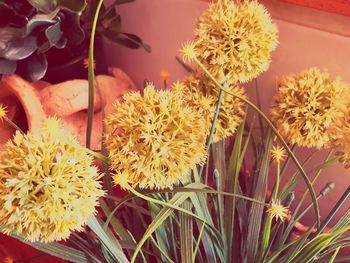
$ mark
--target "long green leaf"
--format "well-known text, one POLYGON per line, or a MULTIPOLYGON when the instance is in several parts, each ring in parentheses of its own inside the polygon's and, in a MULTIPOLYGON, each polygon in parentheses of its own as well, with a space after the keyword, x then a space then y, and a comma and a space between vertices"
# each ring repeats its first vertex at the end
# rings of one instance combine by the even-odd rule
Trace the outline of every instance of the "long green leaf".
MULTIPOLYGON (((235 140, 232 152, 229 163, 227 175, 225 179, 227 191, 236 194, 239 173, 241 168, 241 164, 239 161, 241 158, 242 145, 244 130, 244 122, 239 127, 236 133, 235 140)), ((232 251, 237 251, 236 249, 232 249, 233 240, 234 236, 234 224, 236 205, 236 198, 226 198, 225 201, 225 211, 224 209, 225 221, 226 240, 225 251, 225 257, 227 258, 228 262, 232 262, 234 256, 232 251)))
POLYGON ((117 239, 108 231, 104 230, 102 222, 97 218, 95 216, 91 216, 88 221, 88 225, 91 230, 96 234, 103 244, 108 250, 109 252, 118 262, 125 263, 129 262, 125 255, 121 246, 117 239))
MULTIPOLYGON (((249 214, 248 223, 248 229, 246 247, 245 247, 247 262, 257 262, 259 257, 258 252, 260 234, 262 218, 264 210, 264 206, 254 203, 252 203, 249 214)), ((260 166, 259 173, 256 179, 255 188, 253 198, 263 202, 266 198, 268 177, 271 156, 270 152, 272 145, 273 139, 273 135, 269 129, 265 138, 265 142, 264 146, 265 152, 263 156, 262 162, 260 166)))
POLYGON ((344 228, 332 233, 326 234, 322 234, 314 238, 305 245, 300 251, 293 259, 288 262, 292 263, 307 263, 314 259, 319 253, 329 245, 332 240, 340 236, 346 232, 350 230, 350 226, 348 226, 344 228))
MULTIPOLYGON (((174 209, 173 209, 169 207, 164 207, 158 214, 156 217, 148 227, 148 228, 141 239, 138 243, 131 260, 131 262, 135 262, 137 256, 141 249, 143 245, 147 240, 162 223, 173 213, 174 209)), ((181 204, 193 194, 194 193, 188 192, 190 193, 179 193, 175 194, 173 198, 168 203, 175 206, 179 206, 181 204)))
MULTIPOLYGON (((192 218, 188 215, 186 214, 180 213, 180 244, 181 258, 181 262, 186 263, 192 263, 193 253, 193 222, 192 218)), ((189 201, 187 200, 181 204, 181 207, 188 210, 192 210, 193 204, 189 201)))

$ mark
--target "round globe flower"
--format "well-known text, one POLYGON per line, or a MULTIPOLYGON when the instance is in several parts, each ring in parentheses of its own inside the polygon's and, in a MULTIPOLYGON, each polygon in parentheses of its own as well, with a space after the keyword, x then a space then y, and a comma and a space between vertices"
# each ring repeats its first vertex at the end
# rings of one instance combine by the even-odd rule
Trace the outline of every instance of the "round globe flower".
POLYGON ((157 91, 150 83, 145 89, 143 96, 138 92, 134 92, 126 94, 123 102, 116 102, 114 106, 115 111, 108 116, 105 122, 107 131, 104 142, 108 150, 111 161, 111 167, 114 172, 114 182, 122 186, 128 183, 135 187, 157 189, 169 188, 186 174, 193 166, 204 162, 206 157, 205 142, 205 133, 203 127, 203 121, 197 113, 193 112, 191 108, 184 105, 180 96, 168 90, 157 91))
POLYGON ((217 2, 210 5, 207 11, 199 18, 195 32, 196 38, 196 52, 199 59, 217 79, 221 80, 227 78, 235 82, 246 82, 256 77, 261 73, 267 70, 270 62, 271 53, 278 45, 277 27, 271 20, 270 16, 264 6, 255 1, 244 1, 240 3, 236 3, 230 0, 218 0, 217 2))
POLYGON ((344 90, 342 97, 342 100, 338 101, 338 106, 341 107, 344 116, 342 116, 336 120, 335 125, 332 125, 330 131, 333 136, 333 146, 338 148, 336 154, 339 158, 340 163, 344 164, 345 168, 350 169, 350 86, 347 86, 344 90))
POLYGON ((78 145, 77 140, 70 134, 61 128, 56 119, 48 119, 41 128, 28 134, 16 133, 13 139, 6 144, 0 155, 0 222, 4 227, 6 233, 13 231, 31 241, 51 242, 68 238, 73 230, 80 231, 90 215, 94 214, 98 199, 105 194, 99 181, 101 176, 93 165, 93 158, 87 154, 83 147, 78 145))
MULTIPOLYGON (((219 90, 211 80, 204 74, 198 74, 192 75, 186 78, 181 82, 175 83, 173 86, 173 90, 180 95, 186 104, 188 105, 204 119, 206 135, 209 135, 216 109, 217 99, 218 101, 219 90)), ((238 126, 242 121, 245 114, 245 109, 244 104, 238 99, 229 94, 225 93, 223 98, 215 131, 212 142, 214 143, 226 138, 234 134, 238 126)), ((244 90, 238 86, 232 85, 227 87, 227 89, 234 93, 243 97, 245 96, 244 90)))
POLYGON ((342 93, 346 85, 338 78, 332 79, 327 71, 321 71, 316 68, 312 68, 297 74, 286 76, 277 81, 278 89, 271 111, 271 117, 279 132, 291 142, 291 143, 306 147, 330 147, 334 138, 335 134, 329 131, 338 119, 344 116, 342 109, 342 93))

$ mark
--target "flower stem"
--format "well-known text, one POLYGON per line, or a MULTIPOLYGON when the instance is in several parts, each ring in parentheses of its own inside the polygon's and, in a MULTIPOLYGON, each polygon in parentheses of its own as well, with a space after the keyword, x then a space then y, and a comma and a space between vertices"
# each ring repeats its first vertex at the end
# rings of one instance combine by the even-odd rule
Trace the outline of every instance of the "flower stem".
POLYGON ((298 160, 286 142, 280 134, 276 128, 265 114, 253 103, 247 99, 228 90, 221 85, 205 67, 198 59, 197 57, 192 58, 198 65, 208 76, 218 87, 234 97, 239 99, 245 103, 260 115, 274 133, 288 153, 291 157, 298 168, 307 186, 311 196, 316 216, 317 226, 321 225, 320 224, 320 214, 319 207, 317 201, 315 192, 309 179, 306 173, 298 160))
MULTIPOLYGON (((212 124, 211 130, 207 140, 206 147, 207 152, 211 151, 210 150, 210 146, 212 141, 213 136, 215 132, 217 122, 221 106, 223 97, 225 93, 224 90, 220 89, 220 93, 219 94, 214 117, 212 124)), ((204 168, 204 164, 203 163, 200 167, 199 173, 199 177, 201 177, 204 168)))
POLYGON ((16 130, 24 134, 24 131, 17 125, 11 120, 6 116, 3 116, 3 119, 11 126, 16 130))
MULTIPOLYGON (((264 228, 263 234, 262 249, 261 254, 262 258, 264 257, 269 245, 271 232, 272 220, 273 218, 271 214, 269 213, 268 212, 264 228)), ((276 183, 273 194, 272 198, 272 202, 276 201, 277 200, 280 183, 280 160, 276 160, 277 171, 276 178, 276 183)))
POLYGON ((92 26, 90 41, 89 48, 89 57, 88 78, 89 83, 88 104, 88 115, 87 124, 86 143, 86 147, 90 149, 91 143, 91 139, 93 122, 94 112, 94 85, 95 81, 94 70, 94 43, 97 24, 98 19, 99 15, 103 2, 103 0, 100 0, 96 10, 92 26))

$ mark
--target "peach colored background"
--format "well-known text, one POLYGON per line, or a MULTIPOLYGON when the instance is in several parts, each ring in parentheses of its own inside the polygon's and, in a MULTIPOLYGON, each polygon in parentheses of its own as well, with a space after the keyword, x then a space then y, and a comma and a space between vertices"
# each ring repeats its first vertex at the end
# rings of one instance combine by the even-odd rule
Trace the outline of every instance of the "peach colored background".
MULTIPOLYGON (((171 75, 170 81, 181 79, 186 73, 175 59, 178 50, 185 41, 193 38, 193 30, 196 19, 207 6, 208 2, 197 0, 137 0, 135 3, 118 7, 122 16, 123 30, 139 35, 144 41, 152 46, 152 53, 148 54, 141 50, 133 51, 122 48, 106 47, 105 53, 107 61, 111 65, 120 67, 128 73, 135 82, 137 86, 142 87, 142 83, 146 79, 160 85, 159 72, 163 69, 169 70, 171 75)), ((311 66, 317 66, 321 68, 328 68, 332 74, 341 75, 345 81, 350 82, 350 38, 295 24, 280 19, 276 20, 280 33, 279 38, 280 44, 273 54, 272 63, 268 72, 264 73, 258 78, 259 88, 263 101, 263 109, 267 111, 274 93, 276 77, 293 72, 297 72, 311 66)), ((326 215, 339 197, 350 183, 350 171, 346 171, 339 166, 325 170, 316 186, 317 190, 321 188, 328 182, 332 181, 336 183, 337 187, 335 191, 320 202, 322 215, 326 215)), ((255 98, 251 83, 246 86, 252 100, 255 98)), ((314 215, 311 211, 305 219, 310 222, 314 215)), ((297 188, 296 195, 300 195, 304 187, 297 188)), ((299 155, 302 159, 308 151, 303 151, 299 155)), ((318 162, 322 161, 323 152, 320 152, 318 162)), ((349 200, 344 207, 350 205, 349 200)), ((343 26, 350 29, 347 24, 343 26)), ((312 21, 312 15, 308 18, 312 21)))

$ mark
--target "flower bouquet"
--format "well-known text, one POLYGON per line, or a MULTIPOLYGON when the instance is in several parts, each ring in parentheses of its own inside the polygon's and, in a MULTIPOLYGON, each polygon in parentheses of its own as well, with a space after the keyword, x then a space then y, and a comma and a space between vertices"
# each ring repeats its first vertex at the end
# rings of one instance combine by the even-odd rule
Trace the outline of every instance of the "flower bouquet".
POLYGON ((113 111, 104 118, 103 144, 100 152, 90 149, 92 121, 94 110, 94 90, 99 89, 94 80, 94 35, 102 0, 97 7, 92 28, 89 56, 89 102, 86 145, 81 145, 74 135, 64 129, 57 117, 48 117, 37 130, 25 133, 7 117, 6 106, 1 107, 0 118, 17 129, 16 135, 2 149, 0 155, 0 230, 44 252, 72 262, 282 262, 349 262, 345 247, 350 245, 349 209, 334 225, 329 224, 350 193, 346 191, 326 218, 321 218, 318 202, 334 189, 334 184, 328 182, 319 194, 312 188, 324 169, 337 163, 350 167, 350 96, 349 85, 325 71, 315 68, 278 78, 276 93, 269 118, 261 109, 259 100, 252 102, 241 85, 256 78, 269 67, 272 51, 278 46, 278 30, 266 9, 256 1, 243 1, 217 0, 199 18, 194 32, 195 38, 181 48, 182 64, 190 72, 186 78, 168 87, 166 72, 162 72, 164 87, 155 88, 152 83, 146 83, 142 92, 131 91, 113 105, 113 111), (315 157, 312 153, 302 161, 294 154, 300 147, 327 149, 327 156, 310 169, 304 170, 305 165, 315 157), (314 220, 307 226, 299 223, 308 211, 314 212, 314 220), (302 196, 294 195, 297 184, 305 184, 308 188, 302 196), (307 195, 311 202, 302 210, 307 195), (298 168, 290 174, 293 166, 298 168))

